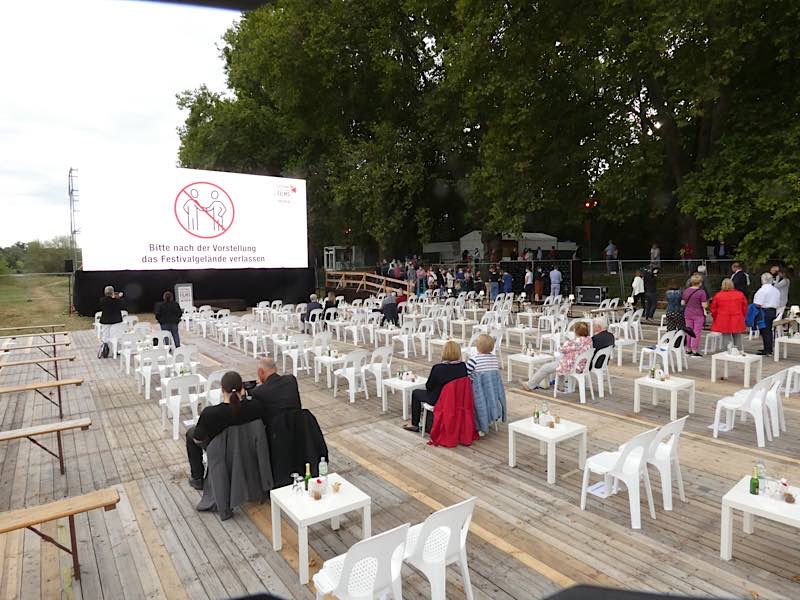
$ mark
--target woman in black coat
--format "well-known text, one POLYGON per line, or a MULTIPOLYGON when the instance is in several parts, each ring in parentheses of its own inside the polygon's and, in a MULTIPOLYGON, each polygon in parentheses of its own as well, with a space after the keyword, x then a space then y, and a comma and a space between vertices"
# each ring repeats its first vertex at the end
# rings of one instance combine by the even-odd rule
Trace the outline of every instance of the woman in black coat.
POLYGON ((411 406, 412 410, 411 424, 403 427, 408 431, 419 432, 419 422, 422 410, 421 404, 425 403, 432 406, 436 404, 444 386, 454 380, 467 376, 466 364, 461 359, 461 348, 455 341, 449 341, 444 345, 442 353, 442 362, 433 366, 426 383, 426 389, 413 390, 411 406))
POLYGON ((175 302, 172 292, 166 291, 163 295, 163 301, 156 306, 155 313, 156 320, 158 321, 162 330, 171 332, 176 348, 180 347, 179 328, 178 326, 182 318, 183 310, 177 302, 175 302))

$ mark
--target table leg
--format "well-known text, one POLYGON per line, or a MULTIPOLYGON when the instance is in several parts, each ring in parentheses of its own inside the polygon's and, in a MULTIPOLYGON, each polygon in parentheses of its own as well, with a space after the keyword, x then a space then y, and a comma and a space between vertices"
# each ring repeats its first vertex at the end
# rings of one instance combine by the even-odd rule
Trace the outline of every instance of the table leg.
POLYGON ((545 455, 547 450, 547 447, 546 442, 541 441, 539 445, 539 454, 541 455, 545 455))
POLYGON ((716 380, 716 371, 717 361, 716 357, 712 356, 711 369, 711 381, 713 384, 716 380))
POLYGON ((555 484, 556 458, 556 446, 555 442, 549 442, 547 445, 547 480, 548 484, 555 484))
POLYGON ((508 435, 508 465, 512 468, 516 466, 516 444, 515 431, 509 428, 508 435))
POLYGON ((744 387, 746 388, 750 387, 750 364, 748 361, 744 366, 744 387))
POLYGON ((510 355, 507 361, 508 369, 507 378, 507 382, 511 383, 512 381, 512 363, 510 355))
POLYGON ((723 503, 721 511, 721 531, 720 554, 721 560, 732 560, 732 551, 733 535, 732 531, 733 521, 733 516, 732 509, 723 503))
POLYGON ((763 360, 758 362, 758 374, 759 382, 763 377, 763 360))
POLYGON ((622 367, 622 346, 618 346, 616 349, 617 355, 617 363, 618 367, 622 367))
POLYGON ((696 392, 694 381, 692 381, 691 385, 688 391, 689 393, 689 413, 692 414, 695 412, 695 408, 696 392))
POLYGON ((587 433, 583 432, 579 439, 579 468, 584 469, 585 465, 587 450, 587 433))
POLYGON ((314 359, 314 377, 315 383, 319 383, 319 370, 320 364, 316 356, 314 359))
POLYGON ((280 509, 277 503, 273 500, 271 504, 272 535, 273 539, 273 549, 276 551, 280 551, 282 547, 281 522, 280 509))
POLYGON ((724 361, 724 376, 726 380, 729 379, 729 363, 728 361, 724 361))
POLYGON ((381 399, 382 405, 382 412, 386 413, 388 409, 388 403, 386 391, 382 381, 381 382, 380 389, 379 391, 381 399))
POLYGON ((338 530, 340 526, 340 515, 336 515, 331 518, 331 528, 334 530, 338 530))
POLYGON ((776 338, 774 342, 774 350, 773 354, 774 358, 774 362, 778 362, 779 361, 780 353, 780 340, 776 338))
POLYGON ((635 382, 634 399, 634 412, 639 414, 640 410, 640 386, 639 382, 635 382))
POLYGON ((747 512, 743 512, 743 529, 744 533, 748 534, 752 534, 754 530, 753 527, 753 517, 752 513, 747 512))
POLYGON ((309 580, 308 540, 308 531, 307 526, 302 525, 298 527, 298 543, 299 565, 299 576, 300 584, 303 585, 307 584, 309 580))
POLYGON ((408 407, 410 403, 410 399, 407 398, 407 392, 408 394, 412 393, 408 390, 403 389, 401 395, 403 420, 408 420, 408 407))
POLYGON ((371 507, 372 506, 368 505, 363 508, 362 536, 362 539, 366 539, 372 536, 371 529, 371 507))
POLYGON ((653 406, 657 406, 658 402, 657 395, 657 388, 653 388, 652 391, 652 404, 653 406))
POLYGON ((327 386, 329 390, 332 386, 332 365, 327 363, 326 367, 327 379, 327 386))

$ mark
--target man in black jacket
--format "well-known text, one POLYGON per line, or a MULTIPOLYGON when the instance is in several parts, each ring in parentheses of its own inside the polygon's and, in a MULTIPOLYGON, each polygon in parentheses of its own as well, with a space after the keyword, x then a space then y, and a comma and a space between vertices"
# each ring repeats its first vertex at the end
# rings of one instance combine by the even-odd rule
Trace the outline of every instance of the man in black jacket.
POLYGON ((264 424, 268 429, 273 418, 285 411, 294 411, 302 408, 297 380, 292 374, 278 375, 274 360, 270 358, 263 358, 258 360, 257 373, 259 385, 254 388, 250 392, 261 413, 264 424))
POLYGON ((742 268, 741 264, 738 262, 734 262, 731 266, 732 273, 731 278, 734 285, 734 288, 740 291, 744 294, 745 298, 749 300, 748 290, 749 278, 747 274, 742 268))
POLYGON ((644 317, 647 320, 653 319, 656 311, 658 297, 657 292, 657 280, 659 272, 659 268, 652 268, 654 269, 644 271, 645 302, 646 306, 645 310, 644 317))

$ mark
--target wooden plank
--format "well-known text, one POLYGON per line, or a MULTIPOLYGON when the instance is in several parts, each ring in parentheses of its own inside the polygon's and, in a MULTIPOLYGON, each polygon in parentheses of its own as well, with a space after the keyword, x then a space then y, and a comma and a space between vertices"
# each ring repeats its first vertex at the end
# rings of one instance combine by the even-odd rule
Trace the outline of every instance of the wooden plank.
POLYGON ((56 332, 45 332, 29 333, 13 335, 0 336, 0 340, 9 340, 25 338, 30 338, 50 336, 61 335, 69 335, 70 332, 66 331, 60 331, 56 332))
POLYGON ((50 348, 65 346, 71 346, 70 340, 65 342, 55 342, 39 344, 35 344, 24 346, 0 347, 0 352, 5 352, 3 353, 18 351, 31 349, 50 348))
POLYGON ((39 390, 74 385, 79 386, 85 381, 82 379, 66 379, 64 380, 58 380, 37 382, 4 388, 0 388, 0 394, 39 390))
MULTIPOLYGON (((36 329, 53 328, 58 327, 63 327, 66 325, 62 324, 33 325, 28 326, 6 327, 0 328, 0 332, 5 331, 23 330, 36 329)), ((44 332, 47 333, 52 333, 50 332, 44 332)))
POLYGON ((6 441, 51 433, 67 431, 73 429, 79 429, 84 430, 88 429, 91 424, 91 419, 86 418, 67 421, 60 421, 50 424, 40 425, 8 431, 0 431, 0 441, 6 441))
POLYGON ((0 363, 0 369, 5 367, 24 366, 36 364, 37 365, 47 363, 63 362, 64 361, 71 362, 75 360, 75 355, 69 355, 71 356, 57 357, 43 357, 40 359, 32 359, 6 362, 0 363))
POLYGON ((112 488, 108 488, 80 496, 68 498, 33 507, 9 511, 0 514, 0 533, 4 533, 18 529, 31 526, 100 508, 107 510, 113 509, 119 501, 119 496, 117 490, 112 488))

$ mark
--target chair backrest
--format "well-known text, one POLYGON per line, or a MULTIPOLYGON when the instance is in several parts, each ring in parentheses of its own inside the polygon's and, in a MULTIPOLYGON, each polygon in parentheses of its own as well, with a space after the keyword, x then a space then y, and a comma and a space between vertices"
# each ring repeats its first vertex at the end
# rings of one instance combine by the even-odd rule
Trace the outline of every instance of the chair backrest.
POLYGON ((341 574, 336 587, 331 594, 337 598, 375 598, 381 592, 391 588, 392 582, 400 577, 409 525, 409 523, 400 526, 356 543, 346 553, 341 569, 341 574))
POLYGON ((393 346, 384 346, 378 348, 373 351, 370 361, 371 364, 375 364, 379 363, 388 367, 390 367, 393 354, 393 346))
POLYGON ((361 307, 363 303, 363 299, 354 299, 352 303, 352 306, 355 307, 361 307))
POLYGON ((620 454, 614 467, 611 473, 623 473, 630 474, 636 470, 640 471, 646 468, 646 463, 653 440, 658 433, 658 429, 654 428, 638 434, 626 443, 623 450, 620 454), (629 462, 629 458, 637 458, 638 460, 629 462))
POLYGON ((489 335, 494 339, 494 347, 491 353, 497 355, 498 353, 498 349, 500 348, 504 334, 504 330, 502 327, 498 327, 491 330, 489 335))
POLYGON ((434 319, 422 319, 420 323, 419 327, 416 333, 420 334, 429 335, 433 333, 435 326, 434 319))
POLYGON ((257 309, 260 309, 269 308, 271 302, 267 301, 259 301, 256 306, 257 309))
POLYGON ((167 360, 167 351, 162 347, 156 348, 143 350, 140 354, 140 366, 154 366, 161 360, 167 360))
POLYGON ((601 309, 603 309, 608 308, 610 301, 611 300, 607 298, 602 300, 598 308, 601 309))
POLYGON ((409 559, 413 561, 432 563, 448 562, 458 556, 465 543, 476 499, 472 497, 455 505, 441 509, 428 517, 423 523, 415 546, 409 555, 409 559))
POLYGON ((410 335, 414 333, 415 327, 413 322, 404 322, 401 327, 399 331, 400 335, 410 335))
POLYGON ((129 348, 134 348, 139 339, 139 334, 133 332, 122 334, 118 339, 118 347, 120 351, 129 348))
POLYGON ((566 303, 560 304, 559 307, 558 311, 560 316, 564 318, 567 318, 569 313, 570 307, 570 303, 566 303))
POLYGON ((594 349, 591 344, 590 344, 586 350, 579 354, 573 364, 571 372, 575 374, 586 372, 592 362, 592 358, 594 353, 594 349))
POLYGON ((181 346, 180 348, 176 348, 173 354, 173 358, 176 368, 180 365, 188 368, 192 361, 193 356, 196 352, 195 348, 190 346, 181 346))
POLYGON ((96 312, 94 316, 94 322, 98 324, 102 315, 102 312, 96 312))
POLYGON ((636 310, 635 310, 630 318, 631 325, 632 324, 636 324, 637 326, 640 322, 642 318, 644 310, 640 308, 636 310))
POLYGON ((658 340, 657 344, 657 348, 664 348, 668 349, 672 347, 672 343, 677 332, 677 330, 665 332, 658 340))
POLYGON ((611 299, 608 305, 608 308, 616 308, 619 306, 620 298, 618 297, 614 297, 616 298, 611 299))
POLYGON ((150 333, 153 337, 154 341, 153 348, 160 348, 171 349, 175 347, 175 343, 171 331, 160 330, 150 333))
POLYGON ((336 304, 341 303, 339 302, 344 302, 344 298, 345 299, 343 295, 338 295, 337 297, 336 295, 334 300, 336 304))
POLYGON ((270 306, 272 310, 279 310, 282 306, 282 300, 273 300, 270 306))
POLYGON ((314 348, 318 348, 327 349, 330 344, 332 337, 331 331, 325 330, 314 335, 310 345, 314 348))
POLYGON ((689 415, 668 423, 659 429, 651 444, 648 457, 653 459, 661 443, 666 444, 669 450, 671 456, 676 457, 678 452, 679 439, 689 415))
POLYGON ((687 335, 684 330, 675 330, 671 345, 672 351, 682 351, 687 335))
POLYGON ((207 311, 212 310, 212 306, 210 305, 202 305, 199 307, 199 311, 204 312, 202 311, 207 311))
POLYGON ((287 332, 288 324, 284 321, 275 321, 269 325, 269 330, 272 335, 283 334, 287 332))
POLYGON ((288 343, 290 348, 296 348, 301 351, 305 350, 306 347, 308 347, 312 339, 310 335, 306 334, 293 334, 288 337, 288 343))
POLYGON ((336 307, 332 307, 325 310, 324 313, 323 319, 327 321, 332 320, 336 320, 338 314, 338 310, 336 307))
POLYGON ((597 350, 594 354, 591 361, 591 370, 607 370, 613 353, 613 346, 610 346, 597 350))
POLYGON ((766 395, 770 390, 774 383, 774 376, 772 377, 768 377, 763 379, 750 388, 750 392, 743 402, 741 408, 745 410, 752 409, 754 404, 758 402, 762 402, 766 399, 766 395))
POLYGON ((315 322, 320 319, 322 318, 323 313, 323 309, 313 309, 309 314, 308 321, 311 322, 315 322))
POLYGON ((200 380, 199 375, 192 374, 170 377, 167 386, 166 384, 165 396, 167 397, 180 395, 182 401, 186 400, 188 401, 191 390, 193 388, 199 392, 200 388, 200 380))
POLYGON ((230 309, 219 309, 215 314, 217 318, 221 318, 230 316, 231 312, 230 309))
POLYGON ((556 296, 550 295, 544 298, 543 306, 548 306, 553 304, 556 296))
POLYGON ((344 358, 343 368, 353 367, 357 371, 361 369, 365 365, 369 355, 366 350, 354 350, 347 354, 344 358))
POLYGON ((134 315, 128 315, 123 318, 123 323, 128 326, 132 326, 134 325, 139 321, 138 316, 134 315))

